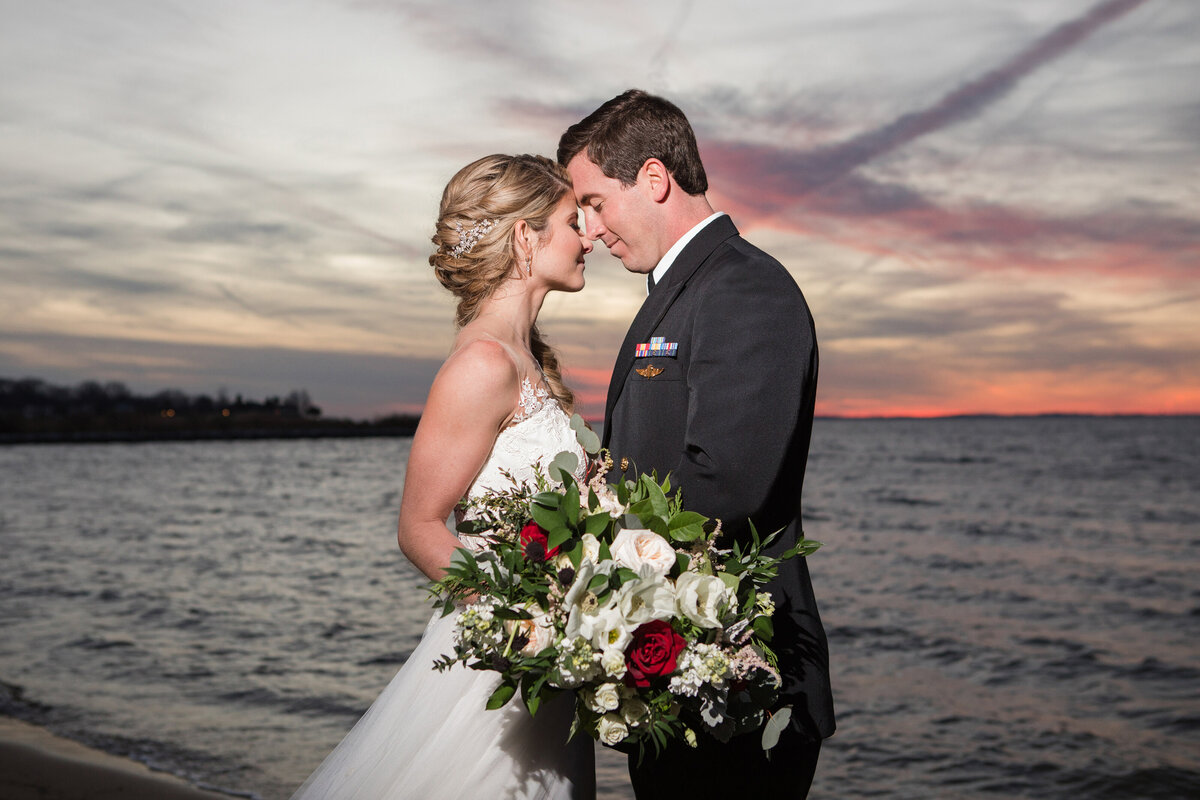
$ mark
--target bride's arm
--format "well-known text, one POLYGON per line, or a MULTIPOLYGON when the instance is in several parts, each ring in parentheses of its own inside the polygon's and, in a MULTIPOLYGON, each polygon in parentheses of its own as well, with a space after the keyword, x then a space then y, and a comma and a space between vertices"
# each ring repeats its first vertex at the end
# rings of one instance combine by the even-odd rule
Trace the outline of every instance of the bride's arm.
POLYGON ((516 368, 498 343, 478 340, 452 355, 436 376, 411 446, 398 524, 398 544, 408 559, 430 579, 441 579, 454 549, 462 545, 444 524, 489 455, 498 433, 512 417, 519 386, 516 368))

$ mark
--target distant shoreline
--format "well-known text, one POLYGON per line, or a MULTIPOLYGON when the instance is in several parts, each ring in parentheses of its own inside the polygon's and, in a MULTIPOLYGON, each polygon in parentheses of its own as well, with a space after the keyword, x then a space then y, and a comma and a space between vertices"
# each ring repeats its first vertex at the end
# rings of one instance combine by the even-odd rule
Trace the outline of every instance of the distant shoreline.
POLYGON ((1097 413, 1075 412, 1051 412, 1020 414, 976 413, 947 414, 926 416, 906 415, 881 415, 861 416, 839 415, 818 415, 813 418, 819 420, 848 421, 910 420, 915 421, 932 421, 966 419, 1050 419, 1071 418, 1094 419, 1152 419, 1195 418, 1200 417, 1200 411, 1195 412, 1165 413, 1097 413))
MULTIPOLYGON (((338 438, 408 438, 415 434, 417 420, 394 425, 346 421, 340 424, 288 425, 275 425, 263 427, 163 430, 101 430, 0 432, 0 446, 30 444, 88 444, 311 439, 338 438)), ((816 416, 817 421, 852 422, 893 421, 932 422, 963 420, 1106 419, 1194 419, 1200 416, 1194 413, 1168 414, 1114 414, 1049 413, 1008 415, 994 414, 968 414, 928 417, 906 416, 875 416, 861 417, 826 415, 816 416)), ((595 428, 602 427, 602 420, 592 420, 588 422, 595 428)))
POLYGON ((91 444, 169 442, 232 441, 280 439, 364 438, 371 437, 412 437, 416 425, 379 426, 364 424, 357 426, 321 426, 250 428, 132 431, 70 431, 0 432, 0 445, 41 444, 91 444))

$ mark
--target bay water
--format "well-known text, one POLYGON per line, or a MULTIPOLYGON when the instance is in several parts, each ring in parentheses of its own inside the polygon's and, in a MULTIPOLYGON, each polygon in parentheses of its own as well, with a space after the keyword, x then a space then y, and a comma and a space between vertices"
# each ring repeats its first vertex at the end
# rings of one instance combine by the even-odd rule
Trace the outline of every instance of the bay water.
MULTIPOLYGON (((809 561, 830 641, 839 731, 824 746, 812 798, 1196 798, 1200 788, 1200 417, 817 420, 805 492, 807 533, 826 544, 809 561)), ((395 522, 411 440, 379 438, 88 445, 27 445, 0 447, 0 711, 208 786, 263 800, 286 798, 353 724, 413 650, 431 613, 423 579, 396 547, 395 522)), ((597 765, 601 799, 631 798, 622 758, 601 748, 597 765)))

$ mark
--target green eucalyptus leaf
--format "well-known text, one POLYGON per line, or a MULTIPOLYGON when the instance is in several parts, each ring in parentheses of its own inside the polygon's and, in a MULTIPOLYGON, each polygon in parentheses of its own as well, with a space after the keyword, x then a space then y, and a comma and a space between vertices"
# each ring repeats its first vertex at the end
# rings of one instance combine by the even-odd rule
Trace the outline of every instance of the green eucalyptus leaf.
POLYGON ((730 574, 727 572, 719 572, 718 577, 731 591, 736 592, 740 582, 738 576, 730 574))
POLYGON ((791 718, 791 706, 785 706, 774 713, 764 727, 762 737, 762 746, 764 750, 770 750, 778 743, 780 736, 787 726, 791 718))
POLYGON ((587 424, 579 414, 573 414, 570 423, 571 428, 575 432, 577 440, 582 448, 588 453, 594 455, 599 452, 601 445, 600 439, 596 433, 587 426, 587 424))
POLYGON ((566 484, 573 482, 573 473, 579 465, 579 459, 577 455, 569 451, 562 451, 556 455, 551 463, 552 470, 549 470, 552 476, 554 475, 554 468, 566 473, 569 479, 562 481, 566 484))

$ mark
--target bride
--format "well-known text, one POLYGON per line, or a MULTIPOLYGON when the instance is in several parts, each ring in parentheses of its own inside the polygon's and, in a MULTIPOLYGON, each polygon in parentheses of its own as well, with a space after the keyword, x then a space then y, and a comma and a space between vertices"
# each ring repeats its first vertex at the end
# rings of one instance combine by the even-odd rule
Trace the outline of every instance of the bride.
MULTIPOLYGON (((456 339, 451 353, 434 380, 411 450, 400 511, 398 541, 406 557, 431 580, 441 577, 454 549, 465 545, 445 525, 459 499, 511 484, 506 474, 529 481, 538 462, 547 464, 560 451, 579 448, 568 424, 574 397, 562 382, 554 352, 541 337, 534 322, 548 291, 579 291, 584 285, 584 257, 592 248, 579 229, 570 181, 563 169, 544 157, 493 155, 468 165, 452 178, 443 193, 430 262, 439 281, 458 298, 456 339)), ((531 717, 518 699, 499 710, 485 710, 486 701, 498 683, 498 674, 457 667, 442 673, 431 668, 435 658, 452 652, 453 615, 433 618, 408 661, 349 734, 296 793, 292 800, 367 800, 493 798, 564 800, 595 797, 593 742, 583 734, 566 743, 574 705, 566 693, 531 717)))

